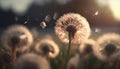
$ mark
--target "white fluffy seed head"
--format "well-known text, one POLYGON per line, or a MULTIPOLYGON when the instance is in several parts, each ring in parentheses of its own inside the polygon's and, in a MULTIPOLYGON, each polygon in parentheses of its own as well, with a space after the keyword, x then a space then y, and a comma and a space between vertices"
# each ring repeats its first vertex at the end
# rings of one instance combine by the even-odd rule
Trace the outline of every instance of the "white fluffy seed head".
POLYGON ((81 44, 79 48, 80 53, 84 54, 88 54, 93 53, 96 51, 96 43, 93 39, 89 39, 87 40, 82 43, 81 44))
POLYGON ((61 40, 62 42, 67 43, 69 42, 68 32, 69 33, 67 30, 68 27, 71 26, 75 27, 76 32, 75 30, 75 33, 73 30, 74 38, 73 40, 72 38, 72 43, 74 44, 78 44, 85 40, 90 36, 90 31, 91 33, 90 28, 88 21, 85 19, 87 18, 85 18, 79 14, 75 13, 68 13, 66 14, 65 14, 58 19, 56 23, 55 30, 56 33, 61 40))
POLYGON ((19 57, 14 65, 14 69, 50 69, 50 65, 48 61, 44 58, 41 56, 39 56, 35 54, 31 53, 32 54, 25 54, 19 57))
POLYGON ((52 39, 47 38, 43 39, 36 44, 35 49, 35 51, 44 55, 47 55, 49 58, 54 58, 59 55, 59 48, 58 45, 52 39), (48 48, 47 50, 49 50, 49 52, 47 54, 46 53, 44 53, 46 50, 44 46, 48 46, 48 47, 45 47, 48 48), (44 47, 44 50, 43 50, 43 47, 44 47), (45 50, 45 51, 44 50, 45 50))
POLYGON ((99 44, 100 49, 99 52, 103 56, 106 58, 106 61, 110 61, 110 60, 113 60, 116 59, 119 56, 119 53, 120 53, 120 35, 115 33, 107 33, 107 34, 105 34, 98 38, 97 43, 99 44), (112 51, 113 47, 111 47, 112 44, 114 46, 114 51, 113 52, 111 52, 108 49, 111 49, 112 51), (109 45, 111 48, 106 47, 109 45), (109 55, 110 52, 110 55, 109 55), (106 48, 107 48, 107 49, 106 48))
POLYGON ((98 58, 99 59, 103 61, 105 60, 105 57, 100 54, 99 51, 101 49, 95 40, 91 39, 89 39, 87 40, 82 43, 81 44, 79 48, 80 53, 86 56, 87 55, 92 54, 98 58))
POLYGON ((9 27, 3 32, 1 39, 1 40, 3 47, 8 48, 6 49, 11 49, 12 45, 11 47, 11 39, 14 37, 19 37, 21 39, 21 43, 18 44, 17 47, 18 50, 23 51, 29 48, 29 47, 32 43, 33 42, 33 38, 31 33, 28 28, 22 25, 13 25, 9 27))

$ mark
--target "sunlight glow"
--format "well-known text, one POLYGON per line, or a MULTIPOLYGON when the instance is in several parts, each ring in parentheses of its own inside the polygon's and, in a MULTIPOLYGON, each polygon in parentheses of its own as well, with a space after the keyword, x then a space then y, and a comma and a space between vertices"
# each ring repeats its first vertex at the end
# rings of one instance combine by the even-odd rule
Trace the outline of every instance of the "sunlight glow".
POLYGON ((109 0, 109 6, 112 12, 114 17, 115 17, 115 19, 120 21, 120 0, 109 0))
POLYGON ((103 7, 108 5, 108 0, 96 0, 97 4, 101 7, 103 7))
POLYGON ((112 12, 112 13, 114 17, 117 21, 120 21, 120 0, 96 0, 96 1, 100 7, 103 7, 108 6, 112 12))

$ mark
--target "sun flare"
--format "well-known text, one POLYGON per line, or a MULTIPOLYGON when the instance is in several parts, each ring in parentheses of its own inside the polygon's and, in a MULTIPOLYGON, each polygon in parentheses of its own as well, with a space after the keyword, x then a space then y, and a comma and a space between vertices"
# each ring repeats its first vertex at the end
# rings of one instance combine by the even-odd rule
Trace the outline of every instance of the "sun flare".
POLYGON ((120 0, 96 0, 99 6, 101 7, 108 6, 110 9, 114 17, 117 21, 120 21, 120 10, 119 3, 120 5, 120 0))

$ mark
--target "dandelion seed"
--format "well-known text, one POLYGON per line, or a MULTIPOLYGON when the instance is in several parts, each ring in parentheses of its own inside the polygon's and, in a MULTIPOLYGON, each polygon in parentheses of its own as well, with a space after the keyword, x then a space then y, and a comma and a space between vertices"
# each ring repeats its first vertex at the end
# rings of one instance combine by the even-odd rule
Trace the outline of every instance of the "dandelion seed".
POLYGON ((47 26, 45 22, 44 21, 40 23, 40 25, 43 29, 47 26))
POLYGON ((98 15, 99 12, 97 11, 96 10, 95 15, 98 15))
POLYGON ((14 69, 50 69, 50 65, 46 59, 41 56, 35 55, 37 54, 29 53, 31 54, 26 54, 19 57, 14 65, 14 69))
POLYGON ((29 22, 25 21, 24 24, 27 24, 29 22))
POLYGON ((51 16, 49 15, 48 14, 45 18, 45 22, 50 22, 51 20, 51 16))
POLYGON ((57 11, 55 14, 54 12, 53 19, 56 20, 57 19, 59 15, 58 15, 57 11))
POLYGON ((118 34, 112 33, 109 33, 105 34, 100 37, 99 37, 97 41, 101 49, 99 52, 100 53, 102 53, 100 54, 106 58, 106 60, 110 61, 108 60, 113 60, 117 58, 119 56, 120 50, 120 35, 118 34))
POLYGON ((59 50, 58 46, 53 40, 45 38, 46 39, 42 39, 40 42, 39 41, 37 45, 36 43, 35 49, 36 51, 44 56, 48 56, 50 58, 54 58, 59 54, 59 50))
POLYGON ((101 29, 99 28, 95 28, 95 32, 98 33, 96 32, 101 32, 101 29))
POLYGON ((95 16, 99 14, 99 11, 96 11, 93 16, 95 16))
POLYGON ((28 15, 26 22, 25 20, 24 24, 27 24, 29 20, 29 16, 28 15))
POLYGON ((76 13, 70 13, 66 14, 59 18, 56 23, 55 30, 55 31, 58 36, 63 42, 68 43, 69 42, 69 38, 68 34, 70 33, 72 38, 72 43, 76 44, 80 43, 88 38, 90 34, 90 29, 89 24, 85 18, 80 15, 76 13))

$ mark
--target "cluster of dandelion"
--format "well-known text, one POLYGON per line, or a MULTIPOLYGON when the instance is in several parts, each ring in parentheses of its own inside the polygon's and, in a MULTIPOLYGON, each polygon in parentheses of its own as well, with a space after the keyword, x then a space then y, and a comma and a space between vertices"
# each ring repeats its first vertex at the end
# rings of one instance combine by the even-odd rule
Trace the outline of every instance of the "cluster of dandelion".
POLYGON ((60 45, 64 45, 63 46, 59 46, 60 44, 57 44, 52 37, 46 36, 48 37, 43 37, 42 39, 38 40, 36 39, 40 37, 34 37, 33 33, 25 26, 21 25, 13 25, 7 28, 3 33, 1 37, 0 59, 0 64, 1 62, 2 66, 0 66, 0 69, 119 69, 120 61, 119 57, 120 51, 120 35, 116 33, 108 33, 103 35, 99 37, 95 40, 95 39, 90 38, 91 33, 92 35, 91 30, 88 21, 84 17, 79 14, 75 13, 67 13, 62 16, 57 20, 56 25, 54 29, 56 34, 63 44, 60 45), (75 50, 74 48, 73 50, 74 46, 78 47, 75 50))

